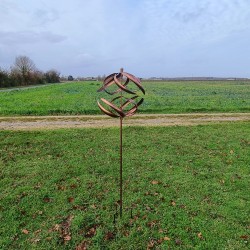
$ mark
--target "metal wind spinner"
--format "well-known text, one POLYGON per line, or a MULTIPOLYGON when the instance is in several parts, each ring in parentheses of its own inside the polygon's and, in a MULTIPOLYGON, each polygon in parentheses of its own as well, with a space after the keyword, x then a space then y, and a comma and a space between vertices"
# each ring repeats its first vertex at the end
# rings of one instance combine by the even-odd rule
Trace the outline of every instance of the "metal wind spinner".
POLYGON ((119 202, 120 208, 120 216, 122 216, 123 199, 122 198, 123 193, 122 184, 123 183, 122 178, 122 171, 123 173, 122 164, 122 126, 123 118, 128 117, 134 115, 137 111, 139 106, 143 103, 144 99, 142 97, 138 102, 137 99, 139 97, 134 90, 129 89, 128 86, 130 83, 134 83, 139 90, 145 95, 145 91, 141 84, 140 79, 130 74, 125 72, 124 73, 122 68, 119 73, 114 73, 108 76, 104 79, 103 86, 97 92, 105 91, 108 95, 118 95, 111 100, 111 102, 101 97, 101 100, 107 108, 102 105, 98 100, 97 103, 101 111, 107 115, 116 118, 120 118, 120 198, 119 202), (112 91, 108 90, 115 86, 118 88, 112 91), (130 97, 129 95, 134 95, 130 97))

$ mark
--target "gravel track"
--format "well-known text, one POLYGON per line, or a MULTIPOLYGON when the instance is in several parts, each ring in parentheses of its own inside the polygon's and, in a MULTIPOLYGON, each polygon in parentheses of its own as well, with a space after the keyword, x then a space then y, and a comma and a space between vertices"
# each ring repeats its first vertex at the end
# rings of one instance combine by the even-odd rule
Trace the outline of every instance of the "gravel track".
MULTIPOLYGON (((118 119, 110 118, 108 116, 98 115, 83 115, 79 116, 27 116, 5 117, 0 117, 0 130, 38 130, 49 129, 72 128, 87 128, 114 127, 118 127, 119 123, 118 119)), ((217 123, 229 122, 244 121, 250 121, 250 113, 194 113, 190 114, 159 114, 141 115, 137 115, 124 119, 124 125, 127 126, 188 126, 204 124, 217 123)))

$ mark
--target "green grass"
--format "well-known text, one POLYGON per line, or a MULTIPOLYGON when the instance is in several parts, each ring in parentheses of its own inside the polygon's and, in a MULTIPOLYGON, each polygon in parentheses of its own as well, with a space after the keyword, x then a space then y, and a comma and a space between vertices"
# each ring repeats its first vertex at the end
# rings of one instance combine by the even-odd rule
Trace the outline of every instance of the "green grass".
POLYGON ((115 128, 103 129, 88 129, 24 132, 0 131, 0 249, 73 249, 82 242, 86 241, 90 249, 145 249, 152 244, 157 249, 249 249, 250 220, 249 168, 250 156, 249 152, 250 142, 250 124, 238 122, 219 125, 213 125, 185 127, 125 127, 124 132, 124 195, 125 209, 134 204, 133 219, 130 219, 130 212, 125 210, 123 218, 113 225, 114 204, 118 199, 118 174, 119 130, 115 128), (63 238, 70 234, 71 239, 64 242, 63 238))
MULTIPOLYGON (((250 112, 250 81, 222 81, 218 82, 212 81, 195 82, 144 82, 143 84, 146 90, 145 102, 140 108, 140 113, 179 113, 202 112, 250 112)), ((95 82, 79 82, 75 83, 68 83, 52 85, 35 88, 15 90, 0 92, 0 116, 11 115, 33 115, 88 114, 100 114, 96 102, 101 96, 111 98, 104 93, 96 93, 96 91, 101 85, 101 83, 95 82)))

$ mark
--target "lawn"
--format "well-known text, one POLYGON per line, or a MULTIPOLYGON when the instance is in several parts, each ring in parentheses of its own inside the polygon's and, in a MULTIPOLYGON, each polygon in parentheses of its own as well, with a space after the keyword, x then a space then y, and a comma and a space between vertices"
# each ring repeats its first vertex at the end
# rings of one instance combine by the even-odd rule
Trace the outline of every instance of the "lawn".
MULTIPOLYGON (((188 82, 143 82, 146 92, 145 101, 140 108, 140 113, 180 113, 203 112, 250 112, 250 81, 198 81, 188 82)), ((96 102, 101 96, 111 98, 104 93, 96 93, 97 89, 102 85, 98 82, 73 82, 26 89, 24 88, 15 90, 0 92, 0 116, 19 115, 49 115, 100 114, 96 102)))
POLYGON ((124 215, 114 226, 113 219, 115 203, 118 199, 119 139, 119 130, 115 128, 20 132, 0 131, 0 249, 74 249, 81 244, 82 248, 87 245, 89 249, 178 249, 249 249, 250 225, 249 217, 250 211, 249 176, 250 172, 249 166, 250 128, 249 123, 238 122, 219 125, 207 125, 187 127, 124 127, 124 183, 125 193, 124 197, 125 207, 124 215), (129 208, 133 206, 131 220, 129 208))

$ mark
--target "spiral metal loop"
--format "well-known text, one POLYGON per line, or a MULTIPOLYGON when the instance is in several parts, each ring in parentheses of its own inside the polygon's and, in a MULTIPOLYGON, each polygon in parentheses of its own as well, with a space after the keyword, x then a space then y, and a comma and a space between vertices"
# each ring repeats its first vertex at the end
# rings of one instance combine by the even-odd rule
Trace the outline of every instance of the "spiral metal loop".
POLYGON ((105 91, 107 94, 112 95, 119 93, 121 94, 110 101, 103 98, 100 99, 105 105, 109 107, 108 109, 104 107, 98 100, 97 103, 101 111, 107 115, 113 117, 118 117, 122 118, 134 115, 138 109, 139 106, 143 103, 144 99, 142 98, 138 101, 135 100, 140 97, 132 90, 128 88, 128 84, 131 82, 135 84, 142 93, 145 94, 145 91, 141 84, 140 79, 139 79, 131 74, 125 72, 121 69, 120 73, 114 73, 108 76, 104 79, 103 86, 97 92, 105 91), (122 91, 123 92, 134 95, 133 97, 129 98, 122 95, 122 91), (111 85, 117 86, 117 90, 111 92, 109 89, 111 85), (120 100, 120 105, 118 106, 114 103, 118 101, 116 100, 120 100), (129 105, 133 106, 126 111, 125 108, 129 105), (125 78, 124 83, 122 82, 125 78))

